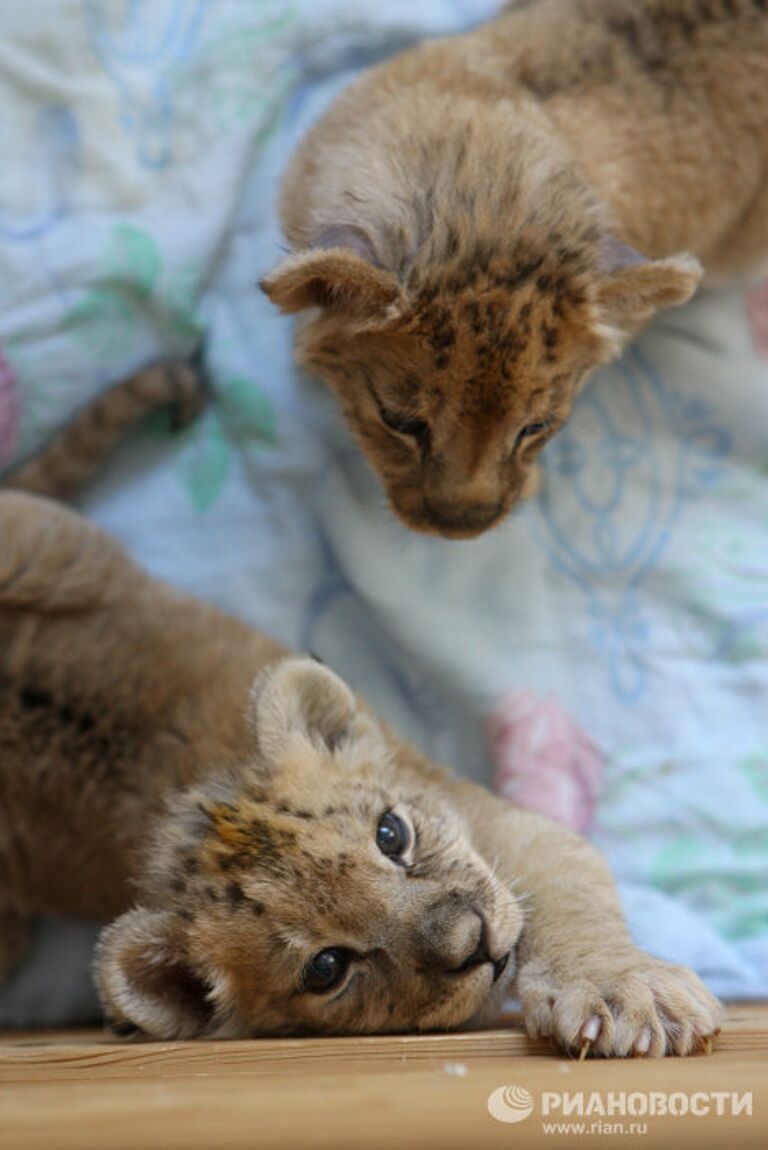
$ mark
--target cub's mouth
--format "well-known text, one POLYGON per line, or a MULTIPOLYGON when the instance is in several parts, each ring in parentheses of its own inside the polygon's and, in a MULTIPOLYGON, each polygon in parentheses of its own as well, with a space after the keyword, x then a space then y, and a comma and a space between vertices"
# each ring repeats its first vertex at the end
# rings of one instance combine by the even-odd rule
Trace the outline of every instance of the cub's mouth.
POLYGON ((503 943, 496 947, 489 942, 489 931, 486 918, 480 914, 481 930, 474 950, 452 973, 460 975, 474 968, 489 965, 493 972, 492 981, 494 985, 503 974, 509 962, 511 954, 511 948, 504 949, 503 943), (494 957, 494 950, 498 950, 498 957, 494 957))
POLYGON ((511 951, 507 951, 507 953, 493 963, 493 968, 494 972, 493 977, 493 984, 497 983, 507 968, 511 954, 511 951))
POLYGON ((406 527, 415 531, 452 540, 467 540, 475 538, 495 528, 519 505, 532 498, 537 492, 540 480, 540 466, 535 459, 523 469, 498 484, 488 500, 472 499, 470 491, 456 484, 453 494, 429 488, 415 472, 408 478, 387 479, 382 473, 380 477, 385 486, 391 509, 406 527))

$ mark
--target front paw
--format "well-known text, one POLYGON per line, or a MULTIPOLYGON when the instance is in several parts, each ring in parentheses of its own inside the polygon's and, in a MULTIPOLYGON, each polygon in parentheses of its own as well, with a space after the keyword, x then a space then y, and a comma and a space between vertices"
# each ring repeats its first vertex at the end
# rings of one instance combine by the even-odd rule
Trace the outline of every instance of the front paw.
POLYGON ((691 969, 666 963, 639 952, 621 963, 596 962, 594 969, 585 963, 581 973, 570 977, 537 959, 525 965, 519 974, 518 985, 526 1027, 531 1037, 550 1037, 570 1052, 597 1054, 606 1057, 622 1057, 632 1054, 660 1057, 666 1054, 686 1055, 701 1045, 708 1047, 724 1021, 724 1009, 691 969))

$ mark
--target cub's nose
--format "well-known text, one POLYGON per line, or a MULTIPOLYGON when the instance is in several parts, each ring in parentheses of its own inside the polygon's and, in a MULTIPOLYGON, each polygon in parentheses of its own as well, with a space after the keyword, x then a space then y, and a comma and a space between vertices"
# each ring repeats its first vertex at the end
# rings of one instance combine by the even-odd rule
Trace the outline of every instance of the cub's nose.
POLYGON ((484 919, 480 918, 481 928, 479 936, 475 948, 456 969, 458 973, 483 964, 492 961, 488 948, 487 929, 484 919))
POLYGON ((463 505, 453 502, 430 500, 426 505, 426 510, 434 529, 444 536, 456 538, 471 537, 480 533, 495 524, 504 510, 503 499, 494 502, 467 504, 463 505))
POLYGON ((446 896, 428 908, 421 921, 419 930, 421 937, 424 958, 429 965, 445 971, 463 970, 479 963, 489 961, 486 926, 481 914, 475 909, 466 897, 457 892, 446 896))

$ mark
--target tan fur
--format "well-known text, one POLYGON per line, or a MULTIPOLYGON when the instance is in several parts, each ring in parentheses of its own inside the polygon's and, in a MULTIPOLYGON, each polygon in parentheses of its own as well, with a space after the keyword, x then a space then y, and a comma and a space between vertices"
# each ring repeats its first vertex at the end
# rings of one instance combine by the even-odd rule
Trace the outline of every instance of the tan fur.
POLYGON ((593 1049, 602 1054, 688 1052, 720 1026, 721 1008, 693 974, 637 952, 628 936, 608 869, 590 845, 539 816, 518 810, 471 783, 458 782, 397 740, 332 672, 308 659, 288 658, 278 644, 216 610, 146 576, 108 537, 71 512, 34 496, 0 491, 0 960, 7 968, 21 953, 27 916, 42 911, 117 919, 103 933, 95 971, 105 1008, 115 1023, 160 1038, 298 1033, 357 1033, 464 1026, 492 1020, 506 991, 517 986, 530 1030, 578 1050, 590 1018, 602 1025, 593 1049), (307 964, 319 951, 341 947, 353 955, 338 987, 314 994, 303 986, 307 964), (376 847, 377 826, 392 811, 413 831, 407 851, 395 862, 376 847))
POLYGON ((576 393, 593 368, 613 358, 658 309, 684 303, 696 289, 703 266, 712 281, 750 272, 768 259, 768 3, 760 0, 530 0, 468 35, 425 44, 369 72, 346 91, 303 141, 286 175, 282 198, 283 225, 294 254, 264 279, 262 287, 283 311, 311 310, 298 332, 297 358, 329 383, 369 460, 385 484, 393 509, 409 527, 457 538, 473 536, 494 525, 536 486, 535 460, 543 444, 567 420, 576 393))
POLYGON ((155 409, 169 406, 174 426, 180 430, 197 417, 204 406, 206 396, 203 378, 194 364, 169 359, 150 364, 129 377, 114 384, 88 404, 36 454, 23 461, 2 478, 3 486, 66 500, 75 494, 98 468, 124 434, 155 409))

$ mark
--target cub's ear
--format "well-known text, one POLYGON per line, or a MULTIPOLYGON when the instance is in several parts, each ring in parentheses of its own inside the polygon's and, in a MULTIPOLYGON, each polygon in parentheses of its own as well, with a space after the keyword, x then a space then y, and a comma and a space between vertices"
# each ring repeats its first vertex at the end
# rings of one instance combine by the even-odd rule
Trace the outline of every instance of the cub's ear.
POLYGON ((308 658, 290 657, 268 667, 255 679, 252 689, 248 720, 259 747, 268 759, 281 753, 296 738, 319 742, 332 751, 349 732, 358 711, 355 695, 340 678, 327 668, 308 658))
POLYGON ((102 932, 96 952, 94 974, 104 1010, 118 1030, 135 1028, 158 1039, 188 1039, 200 1035, 211 1021, 214 1009, 209 999, 210 988, 192 970, 182 947, 177 922, 171 914, 138 907, 124 914, 102 932))
POLYGON ((398 315, 397 303, 402 292, 395 276, 379 266, 371 240, 361 228, 342 226, 327 230, 314 248, 291 255, 277 268, 260 280, 260 287, 283 312, 294 313, 310 307, 319 307, 346 319, 369 322, 373 320, 386 321, 398 315))
POLYGON ((658 309, 684 304, 692 297, 703 275, 702 265, 692 256, 684 253, 661 260, 647 260, 626 245, 614 243, 609 250, 608 261, 597 290, 597 301, 601 322, 621 336, 634 334, 658 309))

